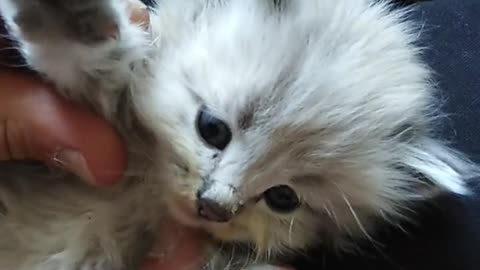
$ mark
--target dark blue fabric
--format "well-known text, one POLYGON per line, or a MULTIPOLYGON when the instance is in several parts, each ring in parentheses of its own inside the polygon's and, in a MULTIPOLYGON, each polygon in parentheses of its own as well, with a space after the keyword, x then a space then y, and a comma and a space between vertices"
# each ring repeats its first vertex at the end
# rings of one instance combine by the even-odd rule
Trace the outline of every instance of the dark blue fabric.
POLYGON ((478 118, 480 114, 480 0, 434 0, 430 2, 420 4, 416 15, 417 19, 425 23, 423 44, 429 48, 426 52, 426 59, 436 72, 436 78, 446 100, 444 111, 450 114, 444 134, 445 138, 452 140, 459 149, 470 154, 475 160, 480 162, 480 123, 478 118))

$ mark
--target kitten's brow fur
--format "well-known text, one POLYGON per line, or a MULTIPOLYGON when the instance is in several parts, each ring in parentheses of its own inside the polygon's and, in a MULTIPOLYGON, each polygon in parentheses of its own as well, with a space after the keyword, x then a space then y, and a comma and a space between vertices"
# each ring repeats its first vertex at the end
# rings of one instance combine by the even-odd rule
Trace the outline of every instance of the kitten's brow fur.
POLYGON ((432 135, 436 110, 431 72, 421 59, 416 45, 417 29, 407 18, 407 10, 393 10, 387 3, 364 0, 300 0, 284 2, 281 8, 273 8, 273 2, 256 0, 198 1, 162 0, 152 13, 150 29, 145 33, 140 26, 129 23, 126 8, 120 0, 0 0, 0 9, 30 66, 55 83, 63 95, 89 106, 112 122, 124 137, 129 151, 129 167, 122 182, 114 187, 99 190, 87 186, 70 175, 50 172, 41 167, 27 164, 1 164, 0 177, 0 269, 30 270, 34 269, 73 270, 135 269, 138 259, 166 215, 171 215, 183 222, 206 229, 220 245, 212 243, 211 254, 206 254, 210 269, 240 268, 246 266, 269 269, 261 263, 274 264, 277 256, 302 251, 318 242, 345 251, 356 241, 373 241, 377 220, 390 222, 408 217, 408 203, 431 198, 442 191, 468 195, 467 181, 478 174, 473 164, 432 135), (233 139, 225 150, 220 152, 208 147, 198 135, 194 124, 200 107, 207 107, 214 115, 228 123, 233 133, 233 139), (301 198, 302 206, 290 214, 280 214, 270 210, 259 196, 270 187, 285 184, 291 186, 301 198), (209 223, 197 217, 195 207, 196 194, 203 187, 206 195, 237 214, 228 224, 209 223), (231 254, 230 243, 245 243, 254 254, 231 254), (112 21, 119 27, 117 39, 109 39, 103 30, 112 21))

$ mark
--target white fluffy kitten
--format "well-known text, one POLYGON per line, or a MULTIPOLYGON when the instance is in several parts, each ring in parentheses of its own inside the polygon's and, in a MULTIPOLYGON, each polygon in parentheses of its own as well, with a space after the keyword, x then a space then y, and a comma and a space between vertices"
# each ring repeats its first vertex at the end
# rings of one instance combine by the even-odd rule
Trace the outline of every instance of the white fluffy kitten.
MULTIPOLYGON (((370 238, 377 220, 390 221, 405 217, 405 204, 443 192, 467 193, 466 181, 475 175, 474 165, 430 135, 435 99, 429 70, 421 60, 415 42, 415 27, 405 20, 405 11, 393 11, 385 4, 374 4, 368 0, 292 0, 275 7, 268 0, 195 1, 163 0, 151 16, 151 26, 148 32, 129 22, 124 0, 0 0, 0 9, 29 64, 58 86, 60 92, 70 98, 89 105, 112 122, 124 136, 130 152, 130 167, 121 184, 112 188, 94 189, 68 175, 53 174, 43 168, 25 164, 3 164, 0 173, 0 269, 30 270, 35 269, 82 270, 133 269, 167 213, 190 225, 204 228, 228 250, 228 243, 244 243, 261 263, 275 263, 277 255, 303 250, 317 243, 341 249, 349 246, 347 239, 370 238), (112 35, 112 24, 119 29, 112 35)), ((209 264, 212 269, 225 269, 221 256, 209 264)), ((240 257, 229 262, 230 268, 239 268, 246 262, 240 257)))

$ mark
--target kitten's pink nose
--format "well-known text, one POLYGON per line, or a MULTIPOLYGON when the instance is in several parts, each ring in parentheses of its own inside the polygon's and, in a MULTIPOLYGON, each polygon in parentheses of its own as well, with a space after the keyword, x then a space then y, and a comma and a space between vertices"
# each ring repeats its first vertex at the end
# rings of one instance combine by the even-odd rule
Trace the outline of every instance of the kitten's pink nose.
POLYGON ((198 215, 203 218, 209 221, 214 222, 222 223, 227 222, 233 217, 233 213, 226 208, 222 206, 218 203, 210 199, 203 198, 199 197, 197 201, 197 205, 198 215))

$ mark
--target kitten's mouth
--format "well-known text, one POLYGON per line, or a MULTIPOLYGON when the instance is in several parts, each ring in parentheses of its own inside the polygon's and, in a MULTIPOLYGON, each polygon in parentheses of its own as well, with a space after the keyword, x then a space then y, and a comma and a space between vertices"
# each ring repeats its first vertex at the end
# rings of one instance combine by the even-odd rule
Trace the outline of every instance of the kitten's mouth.
POLYGON ((244 230, 235 224, 234 220, 222 223, 208 221, 198 215, 198 213, 195 201, 183 198, 180 197, 169 201, 169 209, 174 218, 184 225, 200 229, 205 231, 209 234, 214 238, 218 240, 225 241, 229 241, 236 237, 233 236, 238 234, 241 230, 243 232, 244 230))
POLYGON ((199 229, 207 233, 214 241, 229 242, 247 241, 250 237, 249 230, 235 218, 227 222, 221 223, 208 221, 198 215, 196 203, 194 200, 190 200, 181 196, 179 196, 169 201, 169 209, 173 217, 181 223, 185 225, 199 229))
POLYGON ((201 227, 201 220, 198 216, 195 210, 195 203, 191 200, 186 199, 182 198, 176 198, 169 201, 169 209, 174 217, 181 222, 189 226, 196 227, 201 227))
POLYGON ((228 223, 216 223, 207 221, 198 215, 197 205, 195 201, 183 198, 176 198, 170 202, 169 208, 173 216, 182 223, 188 226, 200 228, 208 230, 212 227, 224 225, 228 225, 228 223))

